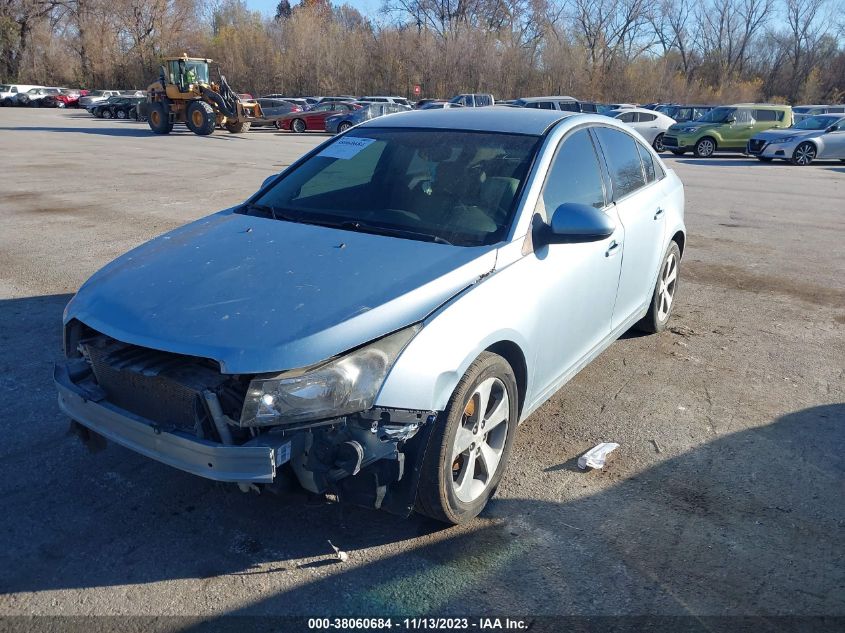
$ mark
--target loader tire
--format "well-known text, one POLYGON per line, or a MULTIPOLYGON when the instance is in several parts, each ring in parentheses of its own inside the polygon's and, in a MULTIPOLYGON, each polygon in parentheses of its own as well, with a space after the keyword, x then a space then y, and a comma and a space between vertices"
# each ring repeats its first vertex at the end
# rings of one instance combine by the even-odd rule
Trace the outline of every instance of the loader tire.
POLYGON ((224 125, 228 132, 235 134, 240 133, 244 133, 250 130, 251 123, 247 121, 240 122, 228 122, 224 125))
POLYGON ((192 132, 198 135, 209 135, 213 133, 215 128, 215 116, 213 108, 207 103, 203 101, 192 101, 188 106, 186 112, 186 125, 192 132))
POLYGON ((150 105, 149 111, 148 122, 151 130, 157 134, 168 134, 172 131, 173 125, 170 119, 168 109, 164 102, 156 102, 150 105))

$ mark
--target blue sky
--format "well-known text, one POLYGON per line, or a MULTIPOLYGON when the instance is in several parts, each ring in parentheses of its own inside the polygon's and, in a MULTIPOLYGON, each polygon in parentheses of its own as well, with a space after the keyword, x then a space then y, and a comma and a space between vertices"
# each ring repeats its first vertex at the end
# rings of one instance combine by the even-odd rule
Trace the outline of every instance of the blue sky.
MULTIPOLYGON (((363 14, 371 17, 375 16, 382 4, 382 0, 344 0, 333 0, 332 4, 348 4, 355 7, 363 14)), ((251 9, 260 11, 265 14, 274 14, 279 0, 246 0, 246 3, 251 9)), ((298 4, 298 0, 290 0, 292 5, 298 4)))

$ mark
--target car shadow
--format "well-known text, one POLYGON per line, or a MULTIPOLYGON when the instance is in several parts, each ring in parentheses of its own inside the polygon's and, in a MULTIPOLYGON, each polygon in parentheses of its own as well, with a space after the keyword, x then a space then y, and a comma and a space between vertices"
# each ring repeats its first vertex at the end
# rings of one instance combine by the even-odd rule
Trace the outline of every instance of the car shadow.
POLYGON ((750 158, 743 156, 737 156, 730 158, 683 158, 679 157, 674 160, 683 164, 712 166, 744 166, 762 164, 757 158, 750 158))
MULTIPOLYGON (((495 498, 479 519, 464 527, 447 527, 416 515, 407 520, 371 510, 310 499, 298 492, 250 494, 185 474, 113 445, 93 455, 66 433, 67 421, 57 408, 50 378, 52 363, 61 356, 61 314, 69 295, 0 300, 0 406, 4 435, 0 451, 0 488, 5 510, 0 517, 4 545, 0 550, 0 591, 4 593, 123 586, 231 576, 262 578, 261 592, 228 615, 485 614, 507 612, 528 614, 603 613, 735 614, 832 613, 841 611, 841 556, 845 543, 839 521, 845 513, 842 485, 845 464, 845 403, 816 406, 787 414, 763 426, 720 437, 670 459, 627 470, 635 474, 620 478, 613 463, 634 458, 623 445, 612 455, 605 470, 574 473, 576 454, 563 455, 560 465, 543 470, 539 464, 511 463, 514 478, 534 480, 532 498, 495 498), (548 482, 565 477, 605 480, 599 493, 584 495, 577 484, 560 498, 548 482), (347 563, 337 560, 328 540, 349 554, 347 563)), ((203 584, 201 592, 225 591, 225 584, 203 584)), ((578 423, 600 425, 598 416, 578 423)))
POLYGON ((88 128, 32 126, 27 126, 25 127, 0 127, 0 131, 31 132, 46 132, 86 134, 127 137, 146 137, 154 135, 150 129, 126 128, 88 128))

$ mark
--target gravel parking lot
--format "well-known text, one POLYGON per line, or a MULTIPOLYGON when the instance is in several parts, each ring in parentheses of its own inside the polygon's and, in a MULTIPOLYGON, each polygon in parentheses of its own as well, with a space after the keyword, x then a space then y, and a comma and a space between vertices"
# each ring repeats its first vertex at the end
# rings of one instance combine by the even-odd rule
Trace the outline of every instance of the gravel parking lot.
POLYGON ((610 348, 522 425, 500 492, 479 520, 464 528, 446 528, 415 516, 407 520, 363 509, 316 502, 298 493, 254 495, 190 476, 115 446, 93 455, 71 436, 55 402, 51 367, 61 353, 61 310, 80 283, 109 260, 157 234, 240 201, 324 137, 263 131, 198 137, 186 131, 157 138, 141 123, 96 120, 83 112, 0 109, 3 178, 0 193, 0 490, 4 509, 0 518, 0 614, 119 615, 329 614, 845 615, 845 335, 845 164, 835 161, 802 168, 727 155, 704 161, 666 156, 686 185, 688 240, 676 313, 670 330, 655 336, 628 335, 610 348), (601 440, 620 442, 604 471, 580 472, 576 457, 601 440), (349 553, 347 563, 334 562, 328 540, 349 553))

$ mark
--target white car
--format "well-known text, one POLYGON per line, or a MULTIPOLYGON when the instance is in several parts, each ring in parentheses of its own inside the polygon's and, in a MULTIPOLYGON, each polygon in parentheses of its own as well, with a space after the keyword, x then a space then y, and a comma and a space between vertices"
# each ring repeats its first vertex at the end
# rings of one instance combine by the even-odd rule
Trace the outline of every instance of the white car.
POLYGON ((357 100, 364 102, 389 103, 395 103, 401 105, 410 107, 410 104, 407 99, 396 96, 364 96, 357 100))
POLYGON ((676 121, 670 117, 661 113, 641 108, 627 108, 607 111, 604 115, 618 119, 641 134, 652 146, 656 151, 660 152, 664 150, 663 143, 663 138, 666 132, 676 121))
POLYGON ((87 109, 113 96, 120 96, 122 91, 116 90, 94 90, 87 95, 79 99, 79 107, 87 109))
POLYGON ((42 87, 35 85, 13 84, 4 84, 0 86, 0 105, 5 106, 12 106, 16 105, 17 98, 19 94, 23 94, 32 89, 42 87))
POLYGON ((14 105, 29 107, 39 107, 42 99, 48 96, 61 94, 63 89, 56 87, 36 87, 24 92, 19 92, 16 97, 14 105))

